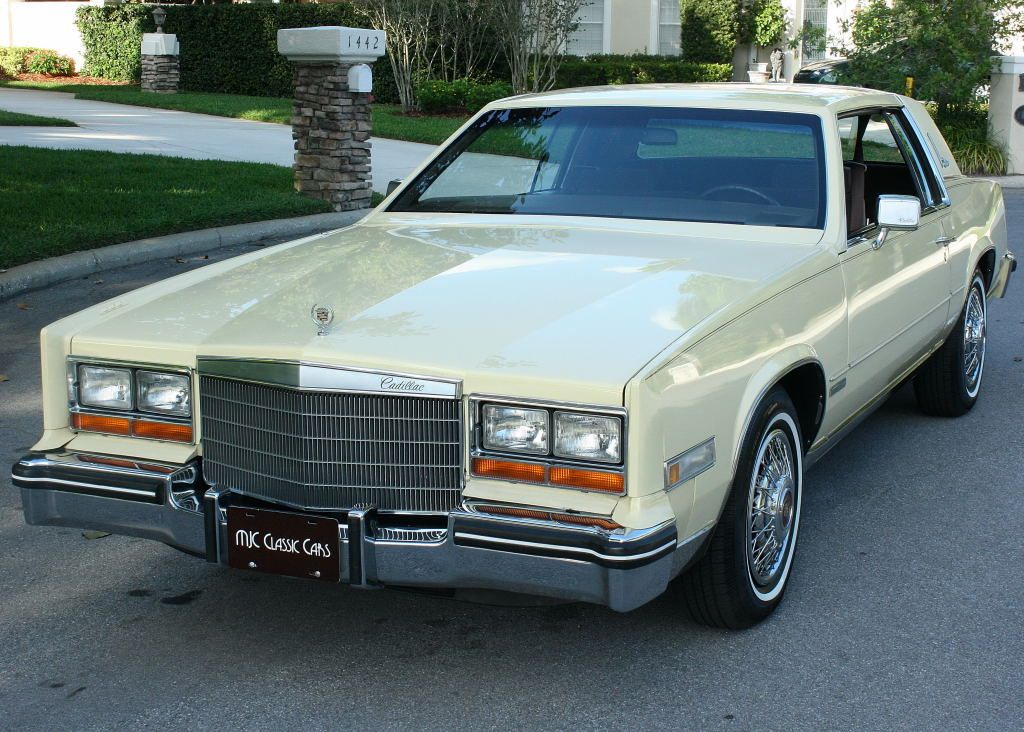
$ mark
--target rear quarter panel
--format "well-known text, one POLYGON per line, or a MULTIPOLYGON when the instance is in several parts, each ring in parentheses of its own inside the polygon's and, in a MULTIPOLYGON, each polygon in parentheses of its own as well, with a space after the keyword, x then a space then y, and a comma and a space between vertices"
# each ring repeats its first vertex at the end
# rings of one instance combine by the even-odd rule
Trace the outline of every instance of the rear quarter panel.
POLYGON ((995 251, 995 273, 997 275, 1007 249, 1007 231, 1005 210, 1001 188, 994 181, 961 177, 946 181, 951 204, 951 212, 947 219, 954 241, 949 244, 951 299, 949 318, 950 324, 959 316, 974 272, 985 253, 989 251, 995 251))

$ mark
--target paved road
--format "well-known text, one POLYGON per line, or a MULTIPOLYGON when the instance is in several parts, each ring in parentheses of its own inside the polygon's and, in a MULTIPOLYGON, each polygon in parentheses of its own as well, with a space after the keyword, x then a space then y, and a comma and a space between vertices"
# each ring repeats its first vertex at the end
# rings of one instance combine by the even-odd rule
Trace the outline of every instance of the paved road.
MULTIPOLYGON (((73 120, 79 127, 0 127, 0 145, 23 145, 64 149, 84 149, 167 155, 199 159, 214 159, 292 165, 294 151, 290 126, 182 112, 76 99, 69 93, 0 88, 0 109, 73 120)), ((373 137, 371 154, 374 190, 383 193, 390 179, 405 177, 432 152, 434 146, 373 137)))
MULTIPOLYGON (((22 523, 19 498, 0 473, 0 724, 4 729, 179 728, 527 728, 892 729, 1020 729, 1024 714, 1024 548, 1024 511, 1024 361, 1024 282, 1020 272, 1008 298, 991 304, 991 334, 983 396, 973 412, 956 422, 919 416, 908 390, 902 390, 809 474, 798 561, 787 598, 772 619, 747 633, 725 633, 693 625, 669 596, 625 616, 586 605, 523 608, 489 607, 390 591, 366 592, 230 571, 144 541, 113 536, 89 541, 73 529, 28 527, 22 523)), ((40 429, 36 329, 58 316, 190 266, 164 261, 48 289, 0 307, 0 386, 0 463, 12 463, 35 440, 40 429)), ((1012 240, 1024 240, 1024 191, 1008 191, 1012 240)))

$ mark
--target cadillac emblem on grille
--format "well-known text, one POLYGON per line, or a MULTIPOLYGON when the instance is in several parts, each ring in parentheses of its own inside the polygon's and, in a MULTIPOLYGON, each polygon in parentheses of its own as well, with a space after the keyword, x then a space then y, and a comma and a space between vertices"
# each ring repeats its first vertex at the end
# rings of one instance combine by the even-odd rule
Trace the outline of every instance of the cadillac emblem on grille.
POLYGON ((334 312, 332 307, 315 304, 311 310, 310 315, 314 323, 317 327, 317 336, 326 336, 329 332, 329 328, 334 318, 334 312))

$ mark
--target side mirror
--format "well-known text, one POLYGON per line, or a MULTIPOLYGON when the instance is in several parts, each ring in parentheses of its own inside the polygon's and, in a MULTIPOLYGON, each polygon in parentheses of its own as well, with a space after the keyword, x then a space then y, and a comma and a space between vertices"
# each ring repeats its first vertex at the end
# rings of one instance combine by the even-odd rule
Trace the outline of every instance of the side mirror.
POLYGON ((872 245, 875 250, 881 247, 890 231, 915 230, 920 226, 921 206, 920 201, 916 196, 894 195, 882 195, 878 197, 877 214, 877 221, 879 229, 879 233, 872 245))
POLYGON ((391 179, 388 184, 386 191, 386 195, 390 195, 395 190, 403 183, 402 179, 391 179))

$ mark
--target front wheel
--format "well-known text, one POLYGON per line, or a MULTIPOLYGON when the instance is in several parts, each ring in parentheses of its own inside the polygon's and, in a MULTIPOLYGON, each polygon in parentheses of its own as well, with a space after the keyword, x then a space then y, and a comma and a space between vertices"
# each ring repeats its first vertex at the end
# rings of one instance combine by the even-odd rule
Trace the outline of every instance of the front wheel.
POLYGON ((976 403, 981 386, 984 370, 987 339, 987 304, 985 283, 980 271, 976 270, 964 306, 956 325, 941 347, 926 361, 915 377, 913 382, 915 395, 921 410, 930 415, 952 417, 958 417, 969 411, 976 403))
POLYGON ((776 389, 767 396, 757 410, 742 444, 736 473, 723 512, 704 557, 681 579, 680 586, 690 613, 699 623, 733 629, 750 627, 770 615, 781 601, 791 572, 797 542, 802 500, 802 457, 800 433, 793 404, 785 390, 776 389))

